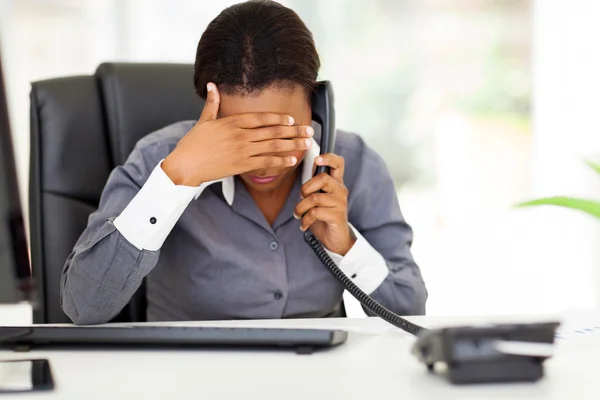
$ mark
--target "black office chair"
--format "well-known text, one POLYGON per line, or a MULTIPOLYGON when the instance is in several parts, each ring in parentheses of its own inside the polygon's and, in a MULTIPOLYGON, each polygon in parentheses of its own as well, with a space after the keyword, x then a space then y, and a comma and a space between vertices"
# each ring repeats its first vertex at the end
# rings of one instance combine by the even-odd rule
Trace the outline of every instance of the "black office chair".
MULTIPOLYGON (((137 141, 145 135, 176 121, 199 118, 204 102, 194 93, 192 65, 107 63, 100 65, 94 76, 77 76, 33 82, 31 94, 31 141, 29 198, 32 268, 38 292, 38 307, 34 309, 33 323, 52 323, 71 322, 60 307, 60 277, 63 266, 76 241, 86 227, 88 217, 98 206, 101 193, 113 167, 123 164, 137 141)), ((144 321, 146 317, 145 291, 143 284, 128 306, 116 317, 114 321, 144 321)))

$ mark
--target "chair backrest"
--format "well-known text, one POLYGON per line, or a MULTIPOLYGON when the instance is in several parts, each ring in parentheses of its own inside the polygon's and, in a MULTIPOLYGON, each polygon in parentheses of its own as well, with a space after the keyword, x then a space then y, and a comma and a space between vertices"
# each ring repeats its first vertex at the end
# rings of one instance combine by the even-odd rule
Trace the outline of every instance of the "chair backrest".
MULTIPOLYGON (((195 93, 193 85, 193 65, 173 64, 107 63, 100 65, 93 76, 77 76, 40 81, 32 83, 31 100, 31 142, 29 199, 32 266, 38 293, 38 305, 34 309, 34 323, 51 323, 70 322, 60 307, 60 275, 66 259, 87 224, 88 215, 97 209, 103 188, 112 169, 124 163, 136 142, 144 136, 173 122, 198 118, 204 103, 195 93)), ((120 321, 145 321, 145 294, 143 285, 130 304, 116 319, 120 321)))

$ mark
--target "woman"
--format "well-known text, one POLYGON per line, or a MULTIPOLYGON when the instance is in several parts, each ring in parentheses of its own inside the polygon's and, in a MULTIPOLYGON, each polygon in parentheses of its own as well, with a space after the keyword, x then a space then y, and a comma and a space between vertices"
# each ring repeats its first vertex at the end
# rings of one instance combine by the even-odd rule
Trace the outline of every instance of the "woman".
POLYGON ((381 158, 365 145, 359 136, 342 132, 337 133, 335 153, 318 157, 318 125, 312 126, 310 100, 320 64, 311 33, 294 12, 273 1, 250 1, 227 8, 209 24, 198 45, 194 81, 198 94, 207 101, 198 121, 181 121, 142 138, 124 164, 113 171, 102 194, 99 209, 90 216, 88 225, 66 262, 61 279, 61 301, 64 312, 77 324, 107 323, 121 311, 145 278, 148 321, 341 316, 343 290, 302 239, 303 231, 310 228, 344 272, 382 304, 400 314, 424 314, 427 294, 419 269, 410 253, 412 234, 400 211, 393 182, 381 158), (315 165, 331 166, 331 173, 312 177, 315 165))

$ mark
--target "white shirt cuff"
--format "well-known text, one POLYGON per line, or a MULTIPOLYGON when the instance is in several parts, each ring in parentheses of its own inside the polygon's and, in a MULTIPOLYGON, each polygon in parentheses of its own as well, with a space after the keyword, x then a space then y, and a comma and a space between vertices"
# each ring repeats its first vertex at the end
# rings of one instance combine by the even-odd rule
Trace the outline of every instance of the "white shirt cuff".
POLYGON ((350 226, 356 237, 356 241, 345 256, 334 253, 326 249, 327 253, 331 258, 348 278, 352 279, 355 285, 362 289, 363 293, 372 294, 383 282, 390 272, 384 257, 376 250, 371 245, 351 224, 350 226))
POLYGON ((375 291, 383 282, 387 278, 389 271, 387 264, 383 256, 376 250, 369 243, 355 228, 350 225, 356 237, 355 243, 345 256, 326 250, 328 254, 338 266, 360 289, 369 294, 375 291))
POLYGON ((197 195, 199 188, 179 185, 174 184, 161 168, 162 159, 155 168, 144 185, 123 211, 114 221, 114 225, 125 238, 133 245, 140 250, 147 250, 154 251, 159 250, 175 225, 193 198, 197 195))

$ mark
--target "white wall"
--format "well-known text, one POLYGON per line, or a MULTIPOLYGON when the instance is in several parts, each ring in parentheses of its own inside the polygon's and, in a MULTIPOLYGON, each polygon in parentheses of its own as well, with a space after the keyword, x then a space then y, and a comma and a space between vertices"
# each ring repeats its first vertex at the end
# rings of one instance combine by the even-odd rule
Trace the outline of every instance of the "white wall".
MULTIPOLYGON (((534 11, 534 111, 533 116, 535 145, 534 160, 533 193, 537 196, 548 196, 560 194, 589 197, 600 199, 600 177, 589 170, 581 161, 586 158, 600 160, 600 100, 600 47, 597 42, 600 37, 600 2, 593 0, 536 0, 534 11)), ((541 299, 545 308, 558 308, 568 306, 595 308, 600 307, 600 259, 598 250, 600 241, 600 223, 584 214, 560 209, 548 208, 536 211, 532 223, 544 228, 533 232, 541 236, 535 241, 537 258, 533 262, 543 294, 541 299)))

